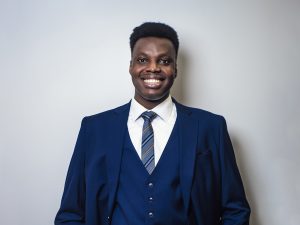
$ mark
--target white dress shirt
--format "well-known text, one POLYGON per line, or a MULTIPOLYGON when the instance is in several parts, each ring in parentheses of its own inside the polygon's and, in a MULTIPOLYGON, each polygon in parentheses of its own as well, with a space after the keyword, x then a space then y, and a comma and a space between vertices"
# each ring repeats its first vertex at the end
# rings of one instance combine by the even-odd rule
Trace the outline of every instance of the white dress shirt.
POLYGON ((158 116, 151 122, 153 128, 154 136, 154 150, 155 166, 159 160, 168 141, 174 126, 177 116, 176 107, 170 96, 157 106, 151 110, 147 109, 138 103, 134 98, 132 99, 129 114, 127 125, 129 133, 130 138, 135 149, 140 158, 141 158, 142 131, 144 120, 141 116, 142 113, 146 111, 151 111, 155 112, 158 116))

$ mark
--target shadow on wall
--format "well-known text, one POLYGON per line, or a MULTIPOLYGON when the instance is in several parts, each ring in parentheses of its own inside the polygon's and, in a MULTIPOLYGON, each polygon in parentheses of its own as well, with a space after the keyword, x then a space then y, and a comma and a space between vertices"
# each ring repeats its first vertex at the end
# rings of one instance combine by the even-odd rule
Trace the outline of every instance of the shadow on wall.
POLYGON ((189 72, 188 71, 188 60, 187 55, 183 52, 185 51, 181 51, 178 55, 177 64, 178 71, 177 72, 177 76, 175 80, 174 85, 171 90, 171 93, 174 98, 179 102, 184 104, 186 102, 186 94, 185 90, 187 89, 187 84, 189 72))
MULTIPOLYGON (((261 225, 256 210, 254 195, 253 191, 251 189, 249 175, 247 172, 247 161, 243 153, 245 149, 242 144, 239 140, 237 136, 231 134, 231 138, 235 153, 240 172, 242 177, 246 193, 251 209, 251 214, 250 225, 261 225)), ((182 50, 179 55, 177 60, 178 74, 171 92, 173 97, 174 96, 177 101, 184 104, 184 103, 188 102, 187 96, 188 85, 188 81, 190 77, 188 59, 188 55, 182 50)))
POLYGON ((250 176, 247 169, 247 159, 245 158, 245 154, 242 154, 246 151, 242 144, 236 135, 230 135, 235 154, 239 169, 240 173, 241 174, 247 198, 251 208, 251 215, 250 224, 253 225, 261 225, 258 216, 256 209, 257 209, 255 202, 254 194, 252 189, 251 188, 249 176, 250 176))

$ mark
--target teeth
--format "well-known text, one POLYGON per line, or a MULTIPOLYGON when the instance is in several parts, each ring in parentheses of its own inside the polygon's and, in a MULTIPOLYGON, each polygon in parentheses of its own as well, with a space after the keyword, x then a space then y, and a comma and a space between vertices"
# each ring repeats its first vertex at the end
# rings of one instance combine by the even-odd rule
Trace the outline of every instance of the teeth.
POLYGON ((144 82, 154 84, 155 83, 159 83, 160 81, 161 80, 153 79, 145 79, 144 82))

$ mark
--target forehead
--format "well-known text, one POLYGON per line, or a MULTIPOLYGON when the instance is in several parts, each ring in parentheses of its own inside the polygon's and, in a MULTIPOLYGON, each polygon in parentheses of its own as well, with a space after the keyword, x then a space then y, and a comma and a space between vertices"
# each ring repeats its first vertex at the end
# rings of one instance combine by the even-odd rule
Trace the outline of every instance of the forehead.
POLYGON ((166 54, 171 54, 175 56, 175 49, 172 43, 169 39, 165 38, 153 37, 143 37, 145 38, 140 38, 136 43, 133 49, 133 55, 138 54, 144 53, 145 54, 149 53, 166 54))

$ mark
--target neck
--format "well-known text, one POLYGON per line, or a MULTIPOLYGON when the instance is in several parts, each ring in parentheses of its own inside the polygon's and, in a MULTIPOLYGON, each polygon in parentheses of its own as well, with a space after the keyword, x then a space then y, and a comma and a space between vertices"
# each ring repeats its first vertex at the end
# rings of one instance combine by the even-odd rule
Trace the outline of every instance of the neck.
POLYGON ((135 97, 134 97, 137 102, 147 109, 150 110, 154 108, 161 103, 166 99, 168 98, 169 94, 165 95, 163 98, 156 100, 150 100, 142 98, 139 96, 135 95, 135 97))

